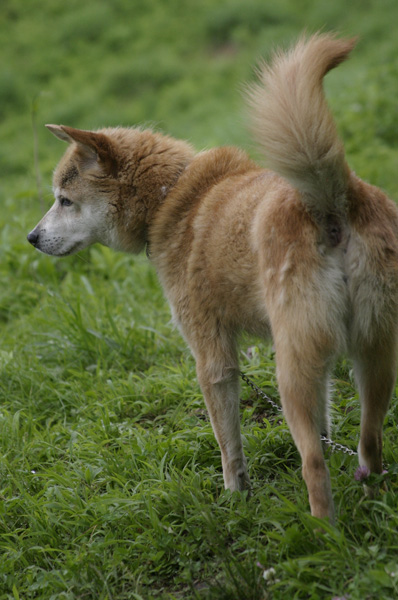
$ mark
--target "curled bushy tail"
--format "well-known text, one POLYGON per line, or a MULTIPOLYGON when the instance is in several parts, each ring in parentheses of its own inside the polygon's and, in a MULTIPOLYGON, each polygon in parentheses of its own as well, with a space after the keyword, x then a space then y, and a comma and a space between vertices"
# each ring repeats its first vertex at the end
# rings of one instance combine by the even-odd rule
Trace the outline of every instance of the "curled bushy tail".
POLYGON ((347 58, 356 43, 355 39, 339 39, 329 34, 316 34, 308 39, 301 38, 296 46, 286 53, 276 53, 271 63, 261 65, 259 72, 259 82, 253 85, 248 92, 252 113, 254 134, 265 153, 268 166, 286 178, 299 192, 310 213, 319 221, 330 215, 343 215, 346 211, 346 193, 348 174, 343 145, 338 136, 334 122, 325 98, 322 84, 325 74, 347 58))

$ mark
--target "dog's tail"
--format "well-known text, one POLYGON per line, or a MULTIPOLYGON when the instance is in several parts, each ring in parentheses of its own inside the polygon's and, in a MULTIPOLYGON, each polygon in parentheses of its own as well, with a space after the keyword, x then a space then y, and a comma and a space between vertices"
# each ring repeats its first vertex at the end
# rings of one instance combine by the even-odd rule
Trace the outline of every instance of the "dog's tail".
POLYGON ((338 136, 334 122, 325 98, 322 84, 325 74, 346 59, 356 43, 356 39, 339 39, 329 34, 316 34, 308 39, 301 38, 295 47, 285 53, 276 53, 270 65, 264 64, 259 68, 259 82, 248 89, 248 96, 252 111, 254 134, 265 153, 268 166, 287 179, 299 192, 308 210, 318 222, 330 216, 343 216, 346 211, 346 193, 349 170, 345 160, 343 145, 338 136))

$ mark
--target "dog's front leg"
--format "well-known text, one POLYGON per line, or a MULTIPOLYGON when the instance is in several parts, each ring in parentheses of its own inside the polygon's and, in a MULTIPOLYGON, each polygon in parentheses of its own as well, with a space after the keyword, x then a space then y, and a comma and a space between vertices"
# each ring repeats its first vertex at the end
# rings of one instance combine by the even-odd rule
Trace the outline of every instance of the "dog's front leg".
POLYGON ((224 482, 225 488, 231 491, 249 489, 250 485, 245 457, 243 451, 240 429, 239 400, 239 370, 236 366, 218 364, 216 370, 213 362, 210 366, 208 361, 199 360, 197 362, 197 370, 198 378, 205 400, 214 433, 221 451, 224 482))

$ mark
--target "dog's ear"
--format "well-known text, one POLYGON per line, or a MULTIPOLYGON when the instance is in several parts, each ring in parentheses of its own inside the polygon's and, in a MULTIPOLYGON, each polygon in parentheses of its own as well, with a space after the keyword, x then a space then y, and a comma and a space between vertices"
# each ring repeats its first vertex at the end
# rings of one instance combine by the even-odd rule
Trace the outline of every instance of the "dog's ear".
POLYGON ((77 129, 65 126, 53 125, 45 125, 58 139, 70 143, 75 142, 81 170, 87 175, 91 175, 95 177, 106 175, 110 175, 115 176, 117 172, 117 161, 114 147, 109 137, 103 133, 77 129))
POLYGON ((64 131, 63 127, 58 125, 46 124, 46 128, 54 134, 57 138, 61 140, 69 143, 73 142, 73 139, 64 131))

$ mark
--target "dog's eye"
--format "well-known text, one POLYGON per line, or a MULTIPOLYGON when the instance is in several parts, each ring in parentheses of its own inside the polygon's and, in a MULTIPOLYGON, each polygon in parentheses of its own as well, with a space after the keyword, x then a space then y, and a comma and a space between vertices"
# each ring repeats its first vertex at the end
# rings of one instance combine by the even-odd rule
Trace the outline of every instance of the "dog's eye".
POLYGON ((59 204, 60 202, 61 206, 65 206, 67 207, 72 205, 73 203, 72 201, 65 197, 61 196, 59 199, 59 204))

